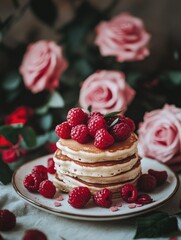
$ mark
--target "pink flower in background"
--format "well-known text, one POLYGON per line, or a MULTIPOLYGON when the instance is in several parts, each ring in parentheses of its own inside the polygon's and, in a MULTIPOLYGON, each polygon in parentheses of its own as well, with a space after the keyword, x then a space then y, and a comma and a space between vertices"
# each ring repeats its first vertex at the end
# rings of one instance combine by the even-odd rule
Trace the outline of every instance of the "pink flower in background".
POLYGON ((166 105, 161 109, 155 110, 145 114, 144 117, 144 122, 141 123, 138 131, 139 137, 139 154, 143 156, 149 157, 170 164, 174 163, 178 161, 181 163, 181 109, 176 107, 173 105, 166 105))
POLYGON ((111 20, 102 22, 96 27, 96 31, 97 35, 95 41, 99 48, 102 55, 105 56, 115 56, 119 62, 130 61, 141 60, 145 58, 145 57, 149 55, 148 44, 150 39, 150 35, 145 31, 144 25, 142 20, 136 17, 134 17, 126 13, 122 13, 111 20))
POLYGON ((22 74, 25 86, 31 91, 35 93, 45 90, 51 91, 59 85, 59 79, 61 75, 65 70, 67 68, 68 64, 64 57, 63 58, 62 48, 52 41, 41 40, 33 44, 29 45, 23 59, 22 63, 20 67, 20 73, 22 74))
POLYGON ((135 95, 135 91, 127 84, 125 80, 125 76, 123 72, 102 70, 103 71, 98 71, 95 73, 91 75, 84 81, 80 91, 79 102, 81 107, 85 109, 87 109, 91 104, 93 112, 94 111, 99 111, 103 114, 105 114, 114 111, 126 110, 127 106, 132 100, 135 95))

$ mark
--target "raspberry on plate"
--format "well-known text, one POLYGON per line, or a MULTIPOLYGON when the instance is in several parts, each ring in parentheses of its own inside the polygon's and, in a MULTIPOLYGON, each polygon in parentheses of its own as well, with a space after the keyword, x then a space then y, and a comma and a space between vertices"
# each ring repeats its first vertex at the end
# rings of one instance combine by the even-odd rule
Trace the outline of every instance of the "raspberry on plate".
POLYGON ((48 173, 53 174, 55 174, 56 170, 55 169, 55 163, 53 159, 54 158, 48 158, 47 163, 47 169, 48 173))
POLYGON ((147 173, 143 174, 139 177, 137 184, 138 187, 141 191, 146 192, 151 192, 155 189, 157 185, 157 181, 155 177, 149 174, 145 174, 147 173))
POLYGON ((47 170, 47 168, 45 166, 41 165, 38 165, 34 166, 32 170, 32 174, 35 173, 39 175, 41 177, 42 181, 46 179, 48 179, 47 170))
POLYGON ((95 193, 95 195, 93 197, 95 204, 101 207, 105 208, 109 208, 112 204, 112 193, 109 189, 105 188, 95 193))
POLYGON ((68 203, 73 207, 76 208, 80 209, 81 208, 85 207, 85 206, 88 202, 90 200, 91 196, 90 190, 86 187, 82 186, 78 186, 80 187, 76 187, 72 189, 69 193, 68 203))
POLYGON ((74 108, 70 109, 67 115, 67 120, 70 126, 73 127, 80 124, 85 124, 87 122, 88 114, 84 112, 81 108, 74 108))
POLYGON ((106 120, 101 116, 97 115, 95 116, 90 118, 88 122, 88 126, 89 132, 92 137, 94 137, 96 133, 99 129, 105 128, 105 129, 107 128, 106 124, 106 120))
POLYGON ((120 190, 120 193, 123 200, 128 203, 135 203, 137 199, 138 195, 138 192, 136 187, 132 184, 126 184, 122 186, 120 190))
POLYGON ((64 122, 56 126, 55 131, 55 132, 58 136, 59 137, 63 139, 68 139, 70 138, 71 128, 71 127, 68 122, 64 122))
POLYGON ((74 126, 76 127, 72 127, 71 134, 71 138, 76 141, 80 143, 84 143, 88 142, 90 138, 89 131, 86 125, 85 124, 82 124, 78 125, 74 126))
POLYGON ((155 177, 157 181, 157 185, 161 185, 165 183, 167 179, 168 175, 166 171, 158 171, 151 169, 149 169, 148 172, 149 174, 155 177))
POLYGON ((148 204, 154 201, 153 200, 148 194, 142 194, 138 195, 138 197, 136 203, 136 204, 140 204, 143 205, 148 204))
POLYGON ((106 129, 102 128, 103 129, 98 130, 96 133, 94 141, 94 146, 101 149, 104 149, 110 146, 114 143, 114 138, 109 133, 106 129))
POLYGON ((56 192, 56 188, 53 184, 52 181, 48 180, 45 180, 41 182, 39 188, 39 193, 45 197, 48 198, 53 198, 56 192))
POLYGON ((26 230, 25 232, 22 240, 47 240, 47 238, 45 234, 41 231, 36 229, 28 229, 30 230, 26 230))
POLYGON ((6 209, 2 210, 0 210, 0 231, 7 231, 11 230, 15 227, 16 223, 16 216, 10 211, 6 209))
POLYGON ((128 124, 123 122, 119 123, 118 123, 113 126, 111 130, 111 133, 115 140, 119 142, 122 141, 126 140, 131 134, 131 130, 128 124))
POLYGON ((33 174, 26 175, 24 179, 23 183, 26 189, 27 189, 32 192, 38 192, 39 188, 39 186, 42 180, 40 176, 36 173, 31 173, 33 174))

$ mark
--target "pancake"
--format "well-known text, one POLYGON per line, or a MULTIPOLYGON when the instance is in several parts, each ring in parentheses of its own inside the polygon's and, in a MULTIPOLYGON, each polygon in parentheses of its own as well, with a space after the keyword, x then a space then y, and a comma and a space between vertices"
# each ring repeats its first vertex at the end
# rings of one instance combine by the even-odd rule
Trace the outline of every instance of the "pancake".
POLYGON ((137 153, 137 149, 138 139, 136 135, 137 134, 132 133, 131 136, 124 141, 122 142, 117 142, 115 143, 111 146, 106 149, 102 149, 96 148, 93 144, 93 142, 89 142, 84 144, 81 144, 71 139, 60 139, 57 143, 57 148, 61 150, 63 155, 65 155, 74 160, 76 160, 82 162, 91 162, 89 163, 98 162, 103 162, 113 160, 120 160, 128 157, 133 155, 133 154, 137 153))
POLYGON ((113 161, 113 160, 109 161, 93 163, 89 163, 81 162, 71 159, 68 157, 62 154, 61 150, 57 150, 54 157, 55 166, 58 172, 60 172, 63 174, 69 174, 72 176, 79 176, 100 177, 109 177, 114 176, 123 172, 125 172, 131 169, 135 165, 139 158, 137 154, 135 154, 124 159, 120 160, 113 161))
POLYGON ((84 186, 88 187, 92 194, 93 194, 100 190, 104 188, 107 188, 112 191, 113 195, 114 193, 118 193, 120 192, 120 188, 125 184, 129 183, 134 184, 136 184, 141 172, 139 172, 136 177, 133 178, 129 180, 121 182, 111 183, 105 184, 101 184, 89 182, 84 181, 80 179, 75 178, 68 175, 61 175, 62 179, 58 177, 60 176, 55 175, 54 180, 54 185, 62 191, 67 192, 71 191, 74 188, 80 186, 84 186))
POLYGON ((111 190, 114 194, 120 191, 121 186, 128 183, 136 184, 137 180, 141 174, 141 160, 138 154, 137 146, 138 140, 136 134, 132 132, 131 136, 122 142, 116 142, 108 148, 104 149, 100 149, 95 147, 91 141, 85 144, 81 144, 71 139, 60 139, 57 143, 58 148, 54 154, 54 158, 56 173, 54 177, 54 183, 56 187, 63 191, 68 192, 74 188, 80 186, 85 186, 89 188, 92 194, 93 194, 103 188, 107 188, 111 190))
POLYGON ((138 176, 138 175, 141 171, 141 166, 140 161, 139 159, 136 163, 129 171, 117 174, 117 175, 105 177, 101 177, 85 176, 81 176, 83 175, 78 176, 70 174, 67 174, 60 171, 57 171, 57 177, 60 179, 62 179, 62 175, 68 175, 77 179, 78 179, 91 183, 108 184, 122 182, 127 181, 133 179, 138 176))

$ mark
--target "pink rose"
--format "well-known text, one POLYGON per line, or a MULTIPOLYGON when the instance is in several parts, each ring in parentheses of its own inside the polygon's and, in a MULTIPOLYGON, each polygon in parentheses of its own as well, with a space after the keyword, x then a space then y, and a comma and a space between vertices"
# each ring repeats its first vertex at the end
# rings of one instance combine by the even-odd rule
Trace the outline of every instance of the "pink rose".
POLYGON ((64 58, 62 52, 62 48, 52 41, 41 40, 33 44, 29 45, 23 59, 22 63, 20 67, 20 73, 22 74, 24 82, 26 87, 34 93, 37 93, 44 90, 48 90, 51 91, 59 85, 59 78, 64 71, 68 66, 67 62, 64 58))
POLYGON ((140 124, 138 132, 139 136, 139 151, 140 155, 152 158, 161 161, 161 162, 174 163, 179 160, 181 164, 181 109, 177 108, 173 105, 166 105, 161 109, 155 110, 145 114, 144 117, 144 122, 140 124))
POLYGON ((147 47, 150 39, 150 35, 145 31, 143 23, 141 19, 132 16, 126 13, 122 13, 109 21, 104 21, 99 24, 96 28, 97 35, 95 41, 95 42, 99 47, 100 51, 103 56, 115 56, 119 62, 139 60, 145 59, 144 58, 149 55, 149 51, 147 47))
POLYGON ((114 111, 126 110, 127 106, 132 100, 135 94, 135 92, 125 81, 125 76, 123 72, 115 71, 111 71, 101 70, 103 71, 98 71, 95 73, 89 76, 83 83, 80 91, 79 102, 82 108, 87 109, 91 104, 93 112, 94 111, 99 111, 103 114, 105 114, 114 111))

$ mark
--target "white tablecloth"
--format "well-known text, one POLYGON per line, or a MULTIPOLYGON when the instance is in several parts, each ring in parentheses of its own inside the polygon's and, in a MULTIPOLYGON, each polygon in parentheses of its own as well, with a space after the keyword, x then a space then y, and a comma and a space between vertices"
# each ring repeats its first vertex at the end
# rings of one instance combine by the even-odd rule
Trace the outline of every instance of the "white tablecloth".
MULTIPOLYGON (((60 217, 48 213, 40 210, 30 205, 20 198, 15 192, 11 184, 5 186, 0 183, 0 209, 8 209, 14 212, 17 218, 17 224, 16 228, 12 231, 6 232, 1 232, 2 236, 7 240, 21 240, 25 230, 32 228, 36 228, 43 231, 47 236, 49 240, 115 240, 120 240, 124 239, 126 240, 133 239, 136 229, 135 221, 135 217, 130 219, 111 221, 96 222, 88 221, 73 220, 60 217)), ((179 202, 181 198, 181 187, 179 187, 178 193, 163 206, 159 210, 165 211, 169 213, 173 213, 179 211, 179 202)))

